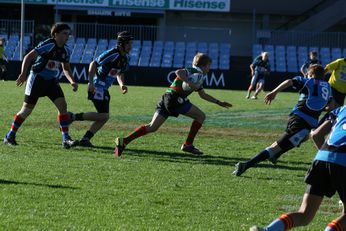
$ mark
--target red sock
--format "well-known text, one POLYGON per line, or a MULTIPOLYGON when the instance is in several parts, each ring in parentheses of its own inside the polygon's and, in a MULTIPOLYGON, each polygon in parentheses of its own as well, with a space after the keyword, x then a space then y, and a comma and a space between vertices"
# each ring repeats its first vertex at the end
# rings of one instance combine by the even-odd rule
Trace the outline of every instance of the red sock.
POLYGON ((70 115, 68 114, 58 114, 58 121, 60 126, 60 130, 62 134, 63 140, 65 140, 69 138, 69 125, 70 115))
POLYGON ((342 231, 344 230, 341 224, 339 223, 335 220, 334 220, 328 224, 328 228, 334 231, 342 231))
POLYGON ((202 124, 196 120, 195 119, 192 123, 188 136, 184 144, 187 145, 191 145, 193 142, 196 135, 200 128, 201 128, 202 124))
POLYGON ((141 126, 135 129, 135 131, 130 134, 126 137, 124 139, 124 144, 126 145, 135 139, 144 135, 147 134, 146 130, 145 125, 141 125, 141 126))
POLYGON ((278 219, 282 220, 285 226, 285 231, 290 229, 293 228, 293 221, 292 216, 291 218, 289 214, 285 214, 281 215, 278 219))

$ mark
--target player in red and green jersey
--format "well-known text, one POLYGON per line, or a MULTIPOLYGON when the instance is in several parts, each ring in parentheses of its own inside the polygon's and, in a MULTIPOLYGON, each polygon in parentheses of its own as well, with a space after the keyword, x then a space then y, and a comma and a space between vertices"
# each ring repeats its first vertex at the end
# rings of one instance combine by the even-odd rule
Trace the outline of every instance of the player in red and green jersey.
POLYGON ((197 155, 203 154, 203 152, 194 147, 193 142, 196 135, 205 120, 205 114, 196 106, 191 103, 187 97, 189 95, 196 90, 201 98, 207 101, 217 104, 222 107, 228 108, 232 106, 230 103, 218 100, 205 92, 203 88, 203 83, 204 77, 209 71, 211 62, 211 58, 207 55, 202 53, 197 53, 194 58, 192 68, 179 69, 175 71, 176 77, 172 84, 162 97, 156 108, 156 112, 154 114, 150 123, 137 128, 131 133, 127 137, 121 138, 120 137, 116 138, 115 156, 119 157, 127 145, 133 140, 149 133, 154 132, 164 123, 169 116, 173 116, 177 117, 182 114, 193 119, 189 134, 186 140, 180 150, 197 155))

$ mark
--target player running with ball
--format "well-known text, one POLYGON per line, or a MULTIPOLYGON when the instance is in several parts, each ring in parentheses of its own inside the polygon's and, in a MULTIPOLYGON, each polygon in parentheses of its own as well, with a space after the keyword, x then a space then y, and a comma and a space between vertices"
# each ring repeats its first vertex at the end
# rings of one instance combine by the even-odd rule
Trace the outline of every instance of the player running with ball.
POLYGON ((194 58, 192 63, 193 65, 191 68, 179 69, 175 71, 176 77, 171 85, 162 97, 160 102, 157 104, 156 111, 154 114, 150 123, 139 127, 125 138, 116 138, 115 156, 119 157, 127 145, 133 140, 149 133, 154 132, 164 123, 169 116, 177 117, 182 114, 193 119, 193 121, 187 138, 181 148, 182 151, 188 152, 197 155, 201 155, 204 153, 193 146, 193 142, 196 135, 205 120, 205 114, 196 106, 191 103, 187 97, 194 91, 197 91, 200 97, 205 100, 216 104, 222 107, 228 108, 232 106, 231 103, 220 101, 205 92, 203 88, 203 83, 205 76, 209 71, 212 60, 208 55, 201 53, 197 53, 194 58))

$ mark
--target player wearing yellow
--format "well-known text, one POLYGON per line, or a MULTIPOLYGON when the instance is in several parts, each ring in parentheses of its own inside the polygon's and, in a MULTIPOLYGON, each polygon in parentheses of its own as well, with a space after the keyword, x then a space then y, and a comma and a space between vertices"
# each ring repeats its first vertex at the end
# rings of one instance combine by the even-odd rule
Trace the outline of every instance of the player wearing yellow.
POLYGON ((331 75, 329 81, 330 86, 331 84, 333 96, 336 103, 340 106, 344 105, 344 102, 346 94, 346 58, 340 58, 326 65, 325 70, 326 73, 331 72, 331 75))

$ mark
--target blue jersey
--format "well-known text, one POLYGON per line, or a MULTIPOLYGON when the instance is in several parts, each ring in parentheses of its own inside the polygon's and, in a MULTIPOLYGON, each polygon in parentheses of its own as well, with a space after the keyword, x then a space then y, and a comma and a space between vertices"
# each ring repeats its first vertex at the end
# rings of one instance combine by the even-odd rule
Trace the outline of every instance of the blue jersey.
POLYGON ((113 48, 104 52, 98 57, 97 57, 95 61, 97 69, 96 71, 96 75, 93 80, 93 82, 96 88, 101 88, 104 90, 108 90, 108 88, 112 85, 116 78, 118 74, 120 74, 126 72, 129 68, 129 55, 125 54, 126 55, 121 55, 121 54, 118 49, 119 48, 113 48))
POLYGON ((58 47, 54 39, 50 38, 38 44, 34 49, 38 55, 32 67, 32 71, 40 76, 45 79, 50 79, 57 78, 59 74, 59 70, 62 63, 69 63, 70 58, 71 54, 71 51, 67 45, 64 45, 64 47, 58 47))
POLYGON ((265 68, 269 73, 270 71, 270 65, 269 60, 263 61, 262 56, 260 55, 258 56, 253 60, 252 64, 254 68, 254 70, 259 72, 263 72, 263 68, 265 68))
POLYGON ((313 127, 316 127, 318 124, 318 119, 320 115, 323 110, 332 99, 332 93, 331 88, 328 82, 320 80, 313 78, 306 78, 299 76, 292 78, 293 87, 299 90, 300 96, 298 102, 293 109, 292 113, 302 118, 313 127))
POLYGON ((307 71, 310 66, 310 65, 317 64, 321 64, 321 63, 320 61, 316 59, 317 60, 313 60, 309 58, 309 59, 305 61, 301 68, 305 71, 303 72, 307 72, 307 71))
POLYGON ((330 134, 325 143, 322 147, 318 152, 315 158, 317 160, 325 161, 341 165, 346 167, 346 105, 338 108, 331 112, 332 116, 334 118, 335 122, 330 134))

